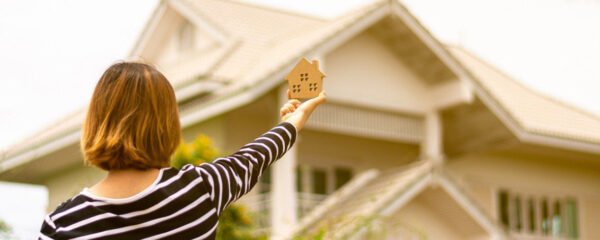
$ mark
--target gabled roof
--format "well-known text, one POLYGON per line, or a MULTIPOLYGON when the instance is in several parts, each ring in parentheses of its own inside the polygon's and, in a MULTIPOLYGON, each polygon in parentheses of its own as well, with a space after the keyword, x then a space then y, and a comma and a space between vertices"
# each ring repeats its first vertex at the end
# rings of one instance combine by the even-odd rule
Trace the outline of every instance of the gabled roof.
POLYGON ((404 167, 384 171, 370 170, 354 178, 350 183, 331 195, 302 219, 293 231, 288 234, 287 238, 318 232, 319 229, 324 227, 329 230, 327 239, 350 239, 356 234, 360 233, 371 218, 383 217, 383 221, 427 188, 433 186, 439 186, 446 192, 484 229, 495 239, 506 239, 506 235, 503 229, 489 216, 454 182, 450 176, 437 167, 433 167, 431 161, 420 161, 404 167))
MULTIPOLYGON (((200 68, 194 74, 201 74, 204 78, 230 83, 215 90, 210 100, 181 112, 182 127, 196 123, 251 102, 283 82, 285 76, 300 57, 315 57, 328 52, 374 24, 386 16, 393 15, 404 21, 433 52, 445 64, 460 77, 470 81, 479 97, 502 119, 521 140, 548 143, 552 146, 567 147, 600 154, 600 120, 596 117, 533 93, 469 55, 453 48, 446 49, 397 1, 377 0, 333 19, 322 19, 229 0, 172 0, 161 2, 155 16, 168 4, 185 7, 186 16, 195 16, 196 25, 206 24, 206 29, 213 29, 217 35, 223 35, 223 43, 218 51, 213 52, 206 58, 199 56, 196 60, 211 59, 205 62, 192 62, 200 68)), ((24 164, 79 140, 79 130, 85 109, 60 121, 56 124, 15 145, 0 155, 0 173, 20 164, 24 164)), ((189 81, 196 84, 198 76, 189 76, 188 82, 178 92, 187 91, 185 95, 192 95, 193 91, 186 87, 189 81)), ((144 38, 152 29, 150 21, 140 39, 144 38)), ((140 40, 136 48, 145 42, 140 40)))
MULTIPOLYGON (((454 46, 447 46, 448 50, 461 64, 465 69, 471 73, 475 84, 483 90, 478 95, 482 98, 488 98, 487 107, 495 107, 489 105, 494 105, 498 107, 496 114, 503 115, 508 118, 499 117, 522 140, 526 141, 531 140, 530 136, 519 134, 520 129, 525 133, 587 143, 591 143, 590 150, 596 149, 595 153, 600 153, 600 117, 537 92, 510 77, 506 74, 460 47, 454 46)), ((564 141, 562 144, 567 145, 564 141)))

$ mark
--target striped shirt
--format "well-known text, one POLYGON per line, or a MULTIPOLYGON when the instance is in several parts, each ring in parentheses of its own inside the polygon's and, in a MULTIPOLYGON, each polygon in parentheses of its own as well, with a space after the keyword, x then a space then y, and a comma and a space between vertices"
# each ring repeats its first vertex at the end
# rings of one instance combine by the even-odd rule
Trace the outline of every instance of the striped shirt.
POLYGON ((292 124, 283 122, 245 146, 232 155, 217 159, 211 163, 206 163, 196 166, 189 164, 179 170, 172 168, 163 168, 155 181, 143 191, 129 198, 117 199, 104 198, 90 194, 86 189, 79 194, 58 206, 56 210, 45 217, 39 239, 215 239, 219 216, 223 209, 249 191, 257 182, 262 172, 274 161, 282 157, 295 141, 297 132, 292 124))

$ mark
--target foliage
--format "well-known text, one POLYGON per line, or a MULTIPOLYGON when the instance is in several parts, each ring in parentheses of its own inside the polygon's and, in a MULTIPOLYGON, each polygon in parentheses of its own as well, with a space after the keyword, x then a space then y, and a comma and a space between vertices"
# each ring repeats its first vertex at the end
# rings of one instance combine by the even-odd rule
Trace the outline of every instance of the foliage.
POLYGON ((171 160, 171 166, 178 169, 182 167, 187 164, 191 164, 198 165, 202 163, 209 162, 215 159, 219 155, 219 151, 212 145, 212 141, 205 135, 199 135, 195 140, 190 143, 184 143, 183 140, 176 150, 171 160))
MULTIPOLYGON (((221 214, 219 221, 219 226, 217 230, 217 239, 236 240, 260 240, 267 239, 265 235, 259 235, 255 234, 257 228, 245 208, 239 205, 229 205, 221 214)), ((211 140, 207 136, 201 135, 190 143, 186 143, 182 142, 176 150, 171 159, 171 166, 178 169, 187 164, 191 164, 198 165, 202 163, 210 162, 219 156, 219 152, 217 148, 214 147, 211 140)))
POLYGON ((11 239, 14 237, 10 234, 12 233, 12 228, 7 224, 4 221, 0 220, 0 239, 11 239))
POLYGON ((0 220, 0 232, 10 232, 11 230, 10 226, 5 223, 4 221, 0 220))
POLYGON ((334 239, 340 238, 340 236, 335 236, 336 231, 340 231, 339 227, 343 227, 338 225, 341 222, 351 223, 356 226, 351 229, 345 229, 349 231, 344 235, 343 239, 349 238, 349 236, 358 237, 358 239, 385 239, 391 236, 397 237, 393 233, 389 232, 383 224, 388 225, 387 228, 391 228, 393 230, 407 230, 411 236, 418 236, 418 239, 428 239, 426 235, 422 233, 416 232, 407 225, 396 222, 391 222, 380 216, 357 216, 352 218, 351 222, 346 220, 345 222, 343 218, 338 218, 320 225, 320 227, 314 232, 302 232, 295 236, 292 240, 311 240, 334 239))
POLYGON ((266 240, 268 236, 264 235, 255 235, 256 227, 246 211, 246 209, 239 205, 230 205, 222 214, 220 217, 220 222, 219 227, 217 231, 217 239, 245 239, 266 240))
POLYGON ((321 228, 314 234, 307 234, 299 235, 294 237, 293 240, 320 240, 325 239, 325 234, 327 233, 327 229, 325 228, 321 228))

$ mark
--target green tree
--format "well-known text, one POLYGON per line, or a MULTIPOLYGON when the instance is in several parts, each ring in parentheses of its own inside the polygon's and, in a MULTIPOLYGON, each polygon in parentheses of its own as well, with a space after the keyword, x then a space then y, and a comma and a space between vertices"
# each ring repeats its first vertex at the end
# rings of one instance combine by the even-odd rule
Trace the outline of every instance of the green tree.
MULTIPOLYGON (((239 205, 230 205, 222 212, 219 221, 219 226, 217 230, 217 239, 236 240, 251 240, 266 239, 265 234, 255 234, 257 227, 253 222, 252 219, 244 207, 239 205)), ((213 145, 211 140, 207 137, 203 135, 199 135, 193 142, 189 143, 182 142, 176 150, 171 159, 171 166, 178 169, 187 164, 191 164, 198 165, 202 163, 210 162, 219 156, 219 151, 213 145)))
POLYGON ((0 220, 0 239, 11 239, 12 228, 7 224, 4 221, 0 220))

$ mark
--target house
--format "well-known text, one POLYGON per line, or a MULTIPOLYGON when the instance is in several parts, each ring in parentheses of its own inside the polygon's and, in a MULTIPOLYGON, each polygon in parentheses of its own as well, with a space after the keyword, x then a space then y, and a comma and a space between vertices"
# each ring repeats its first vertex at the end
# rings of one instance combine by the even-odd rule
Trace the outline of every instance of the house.
POLYGON ((289 82, 288 88, 290 91, 291 97, 296 99, 301 98, 312 98, 317 96, 322 91, 322 87, 323 79, 325 76, 319 69, 319 65, 317 60, 313 60, 311 64, 306 58, 302 58, 284 79, 289 82))
MULTIPOLYGON (((318 59, 327 77, 328 101, 316 110, 290 151, 263 176, 259 185, 241 201, 254 211, 266 213, 263 222, 274 240, 325 231, 328 237, 366 239, 376 233, 380 239, 600 239, 600 165, 600 117, 540 94, 521 84, 461 47, 444 45, 434 38, 402 4, 395 0, 375 1, 333 19, 325 19, 229 0, 164 0, 156 9, 131 53, 155 64, 173 83, 178 100, 184 140, 189 141, 201 133, 211 137, 222 152, 232 152, 278 122, 278 109, 286 100, 286 77, 300 58, 318 59)), ((84 165, 78 145, 85 108, 1 153, 0 180, 41 184, 49 188, 49 210, 104 176, 103 172, 84 165)))

